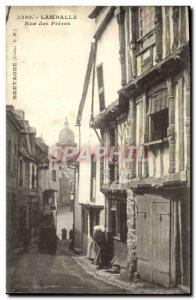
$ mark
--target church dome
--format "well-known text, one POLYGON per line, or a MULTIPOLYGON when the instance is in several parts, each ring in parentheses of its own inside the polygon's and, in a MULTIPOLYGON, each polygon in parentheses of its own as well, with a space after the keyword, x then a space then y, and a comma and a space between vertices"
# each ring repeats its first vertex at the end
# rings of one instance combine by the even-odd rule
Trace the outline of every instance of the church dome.
POLYGON ((69 123, 67 118, 65 118, 64 127, 60 132, 59 134, 59 138, 58 142, 59 144, 68 145, 74 145, 75 141, 74 133, 73 132, 69 127, 69 123))

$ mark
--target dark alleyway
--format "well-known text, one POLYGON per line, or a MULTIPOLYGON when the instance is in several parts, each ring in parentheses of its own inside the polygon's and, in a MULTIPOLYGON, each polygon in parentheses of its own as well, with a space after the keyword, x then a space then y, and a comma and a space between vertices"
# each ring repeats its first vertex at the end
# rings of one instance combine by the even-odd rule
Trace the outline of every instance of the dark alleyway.
POLYGON ((73 227, 73 212, 71 211, 69 206, 65 207, 58 207, 57 212, 57 234, 60 239, 62 234, 61 230, 64 228, 66 228, 67 232, 68 235, 69 233, 69 232, 73 227))
POLYGON ((77 265, 71 253, 68 250, 65 256, 57 253, 57 255, 50 255, 38 253, 36 245, 30 249, 29 253, 25 253, 17 256, 10 263, 10 265, 7 270, 7 292, 12 293, 60 293, 83 294, 123 294, 127 292, 116 287, 107 284, 95 279, 86 273, 81 267, 77 265))

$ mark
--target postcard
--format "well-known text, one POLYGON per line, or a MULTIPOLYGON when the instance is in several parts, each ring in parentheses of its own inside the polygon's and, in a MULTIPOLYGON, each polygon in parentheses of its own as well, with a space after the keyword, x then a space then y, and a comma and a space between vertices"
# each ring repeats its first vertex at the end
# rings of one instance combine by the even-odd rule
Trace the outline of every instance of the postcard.
POLYGON ((190 25, 191 8, 187 6, 6 6, 6 217, 6 244, 7 272, 6 293, 11 294, 127 295, 190 295, 191 291, 191 93, 190 25))

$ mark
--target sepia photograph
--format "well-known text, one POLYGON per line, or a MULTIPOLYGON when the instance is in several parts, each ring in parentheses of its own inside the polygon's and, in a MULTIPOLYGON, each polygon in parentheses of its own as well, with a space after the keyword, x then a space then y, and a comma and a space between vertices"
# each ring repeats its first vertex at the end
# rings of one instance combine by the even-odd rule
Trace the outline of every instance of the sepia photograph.
POLYGON ((192 295, 191 227, 192 208, 191 189, 191 20, 192 10, 190 6, 45 6, 6 6, 6 185, 6 294, 77 295, 192 295))

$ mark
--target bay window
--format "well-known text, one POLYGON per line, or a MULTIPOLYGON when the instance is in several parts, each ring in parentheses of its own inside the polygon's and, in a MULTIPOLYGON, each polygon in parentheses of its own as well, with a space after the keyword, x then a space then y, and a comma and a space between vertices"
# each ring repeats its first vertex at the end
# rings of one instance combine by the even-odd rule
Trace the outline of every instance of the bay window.
POLYGON ((138 76, 146 70, 153 66, 155 61, 156 51, 155 49, 156 45, 156 33, 155 16, 155 12, 156 8, 152 6, 141 6, 139 7, 135 7, 131 8, 132 13, 131 15, 132 20, 131 24, 132 36, 133 58, 134 62, 136 75, 138 76))

